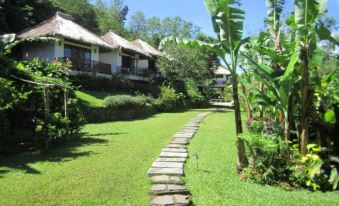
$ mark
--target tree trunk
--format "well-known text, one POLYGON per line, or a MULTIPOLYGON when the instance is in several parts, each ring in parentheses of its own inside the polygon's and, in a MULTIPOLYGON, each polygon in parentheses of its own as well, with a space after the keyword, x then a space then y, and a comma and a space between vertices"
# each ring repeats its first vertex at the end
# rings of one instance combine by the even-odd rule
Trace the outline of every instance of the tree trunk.
POLYGON ((241 115, 239 99, 238 92, 238 83, 237 76, 235 75, 233 75, 232 87, 233 89, 233 99, 234 103, 235 119, 236 130, 237 140, 237 170, 239 174, 242 170, 244 168, 248 166, 248 161, 245 154, 245 147, 244 142, 237 136, 243 132, 241 119, 241 115))
MULTIPOLYGON (((260 111, 259 116, 262 120, 264 112, 263 110, 263 106, 261 105, 259 105, 259 111, 260 111)), ((260 83, 260 92, 263 93, 264 91, 264 85, 261 81, 260 83)))
POLYGON ((286 115, 284 125, 285 123, 284 127, 285 125, 284 131, 284 135, 286 147, 286 155, 288 162, 290 159, 289 143, 290 139, 290 124, 288 115, 286 115))
POLYGON ((252 114, 250 104, 248 100, 248 97, 245 86, 241 83, 242 92, 244 93, 246 106, 246 111, 247 117, 248 119, 252 119, 252 114))
POLYGON ((301 141, 300 146, 301 144, 300 151, 302 155, 306 155, 308 153, 307 148, 309 137, 308 113, 309 97, 309 92, 308 71, 308 53, 307 48, 303 48, 302 53, 302 61, 303 61, 301 69, 301 75, 302 77, 301 84, 301 132, 300 137, 301 141))
MULTIPOLYGON (((64 118, 68 119, 66 120, 69 121, 68 118, 68 103, 67 105, 68 99, 68 92, 66 88, 64 90, 64 118)), ((66 128, 66 141, 69 142, 69 123, 67 123, 66 128)))
POLYGON ((45 149, 48 150, 49 146, 49 134, 48 130, 49 116, 50 112, 49 105, 49 88, 46 86, 44 86, 43 90, 44 108, 44 135, 43 133, 44 137, 43 137, 45 140, 45 149))

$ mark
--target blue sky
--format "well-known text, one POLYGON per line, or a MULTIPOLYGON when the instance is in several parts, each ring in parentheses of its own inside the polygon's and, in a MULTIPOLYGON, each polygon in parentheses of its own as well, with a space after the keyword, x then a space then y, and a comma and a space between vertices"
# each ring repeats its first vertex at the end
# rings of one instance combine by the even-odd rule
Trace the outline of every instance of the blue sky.
MULTIPOLYGON (((123 1, 129 6, 129 15, 130 15, 137 11, 143 11, 147 17, 157 16, 158 17, 176 16, 180 16, 187 20, 188 20, 201 27, 203 32, 210 35, 214 35, 213 29, 211 23, 210 17, 205 7, 203 0, 127 0, 123 1)), ((245 28, 245 35, 248 35, 257 33, 264 27, 263 20, 266 16, 267 10, 265 6, 265 0, 242 0, 243 4, 242 8, 246 11, 245 28)), ((328 8, 330 16, 334 17, 339 23, 339 0, 328 0, 328 8)), ((293 0, 287 0, 287 10, 290 11, 293 7, 293 0)), ((105 0, 108 2, 110 0, 105 0)))

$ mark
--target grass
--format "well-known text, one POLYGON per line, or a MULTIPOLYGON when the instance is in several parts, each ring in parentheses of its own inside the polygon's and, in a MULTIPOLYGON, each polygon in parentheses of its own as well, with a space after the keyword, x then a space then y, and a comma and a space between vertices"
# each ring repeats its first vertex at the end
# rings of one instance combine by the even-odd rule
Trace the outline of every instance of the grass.
POLYGON ((81 206, 112 205, 148 205, 150 184, 147 175, 147 171, 162 149, 170 140, 172 136, 190 120, 197 116, 203 110, 191 110, 183 113, 167 113, 159 114, 147 119, 98 124, 90 124, 85 126, 82 131, 85 135, 77 140, 70 142, 68 146, 50 150, 48 153, 27 153, 3 159, 0 159, 0 205, 12 206, 23 205, 77 205, 81 206))
POLYGON ((122 94, 123 93, 112 92, 94 91, 87 90, 83 90, 81 91, 76 91, 75 93, 78 99, 79 99, 84 102, 90 106, 96 107, 100 107, 103 106, 103 101, 105 98, 106 97, 112 95, 122 94))
POLYGON ((318 192, 312 192, 305 190, 295 190, 289 191, 276 187, 270 187, 257 184, 244 182, 240 180, 235 168, 236 162, 236 156, 234 116, 234 112, 218 112, 207 117, 189 146, 189 151, 191 157, 185 167, 186 179, 186 183, 192 194, 194 203, 199 206, 220 205, 230 205, 234 206, 241 205, 281 205, 283 206, 296 205, 300 206, 305 205, 339 205, 339 192, 330 192, 326 193, 318 192), (193 153, 198 154, 198 163, 193 153))

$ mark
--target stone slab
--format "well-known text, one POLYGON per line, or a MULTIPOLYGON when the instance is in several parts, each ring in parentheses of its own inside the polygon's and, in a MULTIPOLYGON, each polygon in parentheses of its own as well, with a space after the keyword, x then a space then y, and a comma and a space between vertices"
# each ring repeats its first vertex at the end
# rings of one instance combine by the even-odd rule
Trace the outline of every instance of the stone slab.
POLYGON ((155 196, 151 199, 150 206, 187 206, 191 205, 191 201, 188 195, 162 195, 158 196, 155 196))
POLYGON ((192 138, 193 135, 187 134, 176 134, 172 137, 175 138, 192 138))
POLYGON ((148 171, 148 176, 165 175, 174 175, 183 176, 184 174, 183 169, 179 168, 155 168, 151 167, 148 171))
POLYGON ((154 186, 153 184, 150 190, 150 193, 154 195, 158 195, 173 194, 188 194, 188 191, 185 186, 181 185, 169 184, 155 184, 154 186))
POLYGON ((186 160, 186 158, 160 158, 162 157, 159 158, 155 161, 164 162, 185 162, 186 160))
POLYGON ((188 156, 188 154, 186 153, 170 152, 161 152, 160 155, 160 157, 176 157, 187 158, 188 156))
POLYGON ((175 201, 175 205, 180 206, 186 206, 191 205, 191 200, 189 196, 187 195, 173 195, 175 201))
POLYGON ((155 196, 151 199, 150 204, 150 206, 173 206, 175 205, 175 201, 174 196, 170 195, 163 195, 159 196, 155 196))
POLYGON ((161 151, 164 152, 174 152, 183 153, 187 153, 187 149, 183 148, 165 148, 161 151))
POLYGON ((150 179, 153 184, 177 184, 181 185, 185 183, 184 182, 179 176, 160 175, 158 176, 154 176, 150 177, 150 179))
POLYGON ((153 161, 152 167, 157 168, 183 168, 183 163, 181 162, 161 162, 155 161, 154 163, 153 161))
POLYGON ((167 148, 186 148, 184 149, 188 148, 184 145, 180 144, 169 144, 168 143, 167 148))
POLYGON ((175 138, 170 142, 173 144, 178 144, 187 145, 189 142, 190 141, 184 138, 175 138))

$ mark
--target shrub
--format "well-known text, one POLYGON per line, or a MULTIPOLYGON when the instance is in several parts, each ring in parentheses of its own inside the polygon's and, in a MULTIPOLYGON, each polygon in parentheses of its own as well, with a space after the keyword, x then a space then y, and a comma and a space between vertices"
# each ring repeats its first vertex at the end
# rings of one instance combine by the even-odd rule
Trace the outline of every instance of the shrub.
POLYGON ((294 156, 292 160, 292 166, 290 167, 291 171, 290 180, 293 185, 308 188, 314 191, 319 190, 325 191, 338 189, 339 177, 338 173, 339 169, 339 157, 329 156, 323 148, 323 150, 318 147, 314 144, 310 144, 307 146, 309 154, 302 156, 299 153, 298 145, 293 145, 292 149, 294 156))
POLYGON ((198 88, 196 83, 193 80, 189 79, 184 83, 186 83, 186 87, 187 93, 190 103, 194 106, 198 106, 198 107, 206 105, 208 102, 208 101, 201 93, 198 88))
POLYGON ((91 123, 98 122, 104 122, 109 121, 122 120, 148 116, 155 112, 154 103, 155 100, 151 97, 143 95, 134 96, 126 95, 118 95, 114 96, 109 96, 104 99, 104 107, 90 107, 83 105, 82 111, 83 111, 86 121, 91 123))
POLYGON ((161 89, 160 96, 155 100, 155 104, 159 111, 173 111, 185 108, 184 95, 181 93, 178 94, 175 89, 169 86, 162 86, 161 89))
POLYGON ((262 135, 250 133, 246 133, 248 134, 243 134, 239 137, 245 142, 247 153, 247 155, 250 162, 250 166, 245 172, 249 177, 251 179, 261 184, 277 184, 282 181, 287 181, 289 172, 287 163, 284 152, 285 150, 285 146, 278 136, 272 135, 262 135))
POLYGON ((146 103, 147 103, 145 98, 135 97, 128 95, 117 95, 115 96, 109 96, 104 99, 104 106, 111 108, 121 109, 125 109, 137 107, 141 107, 146 105, 146 103))
POLYGON ((250 131, 257 134, 261 134, 263 131, 265 126, 265 122, 262 120, 251 120, 249 128, 250 131))
POLYGON ((72 76, 71 78, 73 82, 76 86, 79 86, 83 89, 88 90, 107 91, 117 91, 117 88, 122 84, 120 80, 117 76, 113 75, 111 79, 101 77, 97 77, 88 75, 75 75, 77 76, 72 76))

